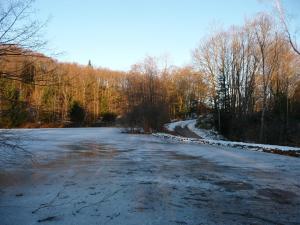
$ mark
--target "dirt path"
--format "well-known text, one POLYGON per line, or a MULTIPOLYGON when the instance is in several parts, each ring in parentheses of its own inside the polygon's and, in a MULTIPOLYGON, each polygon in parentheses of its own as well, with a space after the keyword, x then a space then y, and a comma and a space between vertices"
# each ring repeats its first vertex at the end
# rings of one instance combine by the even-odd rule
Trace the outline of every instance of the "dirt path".
POLYGON ((176 133, 177 134, 180 136, 191 138, 202 138, 190 130, 187 126, 182 127, 180 126, 176 126, 174 130, 176 133))

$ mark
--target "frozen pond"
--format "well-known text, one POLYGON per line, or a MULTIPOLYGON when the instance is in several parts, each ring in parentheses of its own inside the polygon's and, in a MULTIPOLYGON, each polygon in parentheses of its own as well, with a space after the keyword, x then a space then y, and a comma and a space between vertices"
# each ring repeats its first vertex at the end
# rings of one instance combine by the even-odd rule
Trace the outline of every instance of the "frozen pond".
POLYGON ((4 225, 37 224, 131 224, 173 224, 177 225, 222 224, 300 224, 300 159, 291 157, 222 147, 194 144, 169 143, 150 135, 131 135, 122 133, 117 128, 80 128, 76 129, 52 129, 20 130, 14 131, 26 137, 25 148, 35 155, 32 160, 24 153, 2 152, 0 164, 0 223, 4 225))

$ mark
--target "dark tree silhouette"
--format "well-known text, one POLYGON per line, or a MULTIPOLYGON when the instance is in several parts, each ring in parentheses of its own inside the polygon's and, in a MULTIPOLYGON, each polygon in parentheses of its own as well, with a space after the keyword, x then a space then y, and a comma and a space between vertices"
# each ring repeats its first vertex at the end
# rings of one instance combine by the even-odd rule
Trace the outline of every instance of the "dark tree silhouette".
POLYGON ((80 124, 84 122, 85 116, 85 111, 84 109, 78 101, 74 101, 71 106, 70 108, 69 117, 70 115, 70 120, 74 123, 78 123, 80 124))

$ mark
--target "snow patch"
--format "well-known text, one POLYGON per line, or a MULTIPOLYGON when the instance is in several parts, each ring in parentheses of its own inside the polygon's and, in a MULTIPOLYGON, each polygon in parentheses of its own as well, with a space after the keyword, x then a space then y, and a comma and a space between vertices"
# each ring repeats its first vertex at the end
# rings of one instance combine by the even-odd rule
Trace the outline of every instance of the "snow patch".
POLYGON ((182 121, 179 121, 173 122, 166 124, 165 123, 165 128, 169 131, 174 132, 176 127, 184 127, 188 125, 191 121, 194 121, 192 120, 186 120, 182 121))
POLYGON ((294 151, 300 154, 300 148, 284 146, 273 145, 259 144, 252 143, 236 142, 229 141, 215 140, 204 139, 192 138, 182 137, 164 133, 155 133, 154 136, 157 137, 170 141, 178 142, 191 143, 202 144, 206 144, 218 146, 231 147, 236 148, 249 149, 255 151, 269 151, 267 152, 276 151, 294 151))
POLYGON ((201 138, 189 138, 162 133, 157 133, 153 135, 164 139, 179 142, 190 143, 205 144, 221 146, 246 149, 257 151, 261 151, 272 152, 276 151, 280 153, 281 151, 290 152, 294 152, 300 156, 300 148, 285 146, 272 145, 264 144, 249 143, 241 142, 237 142, 224 140, 225 138, 221 135, 219 135, 216 131, 197 128, 196 126, 197 120, 193 119, 191 120, 177 121, 165 125, 165 128, 170 131, 174 132, 176 127, 182 127, 182 128, 186 127, 193 132, 201 138))
POLYGON ((182 128, 186 127, 193 132, 203 139, 214 140, 225 140, 225 138, 221 135, 216 132, 217 131, 211 130, 201 129, 196 127, 197 120, 196 119, 192 119, 190 120, 178 121, 166 124, 165 127, 168 131, 174 132, 176 127, 182 127, 182 128))

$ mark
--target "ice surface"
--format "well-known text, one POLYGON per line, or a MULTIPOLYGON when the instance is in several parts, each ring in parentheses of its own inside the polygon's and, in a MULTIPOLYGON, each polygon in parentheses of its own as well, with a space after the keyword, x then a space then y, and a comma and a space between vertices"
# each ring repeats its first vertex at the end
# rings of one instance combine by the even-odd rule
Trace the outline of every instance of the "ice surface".
POLYGON ((121 133, 119 129, 111 128, 83 128, 79 129, 54 129, 16 130, 15 132, 27 137, 23 144, 27 150, 34 154, 34 160, 25 160, 24 155, 15 151, 15 161, 0 161, 0 223, 6 225, 33 224, 89 224, 192 224, 299 224, 300 186, 299 158, 290 157, 259 152, 237 150, 236 148, 195 143, 174 142, 150 135, 133 135, 121 133))

